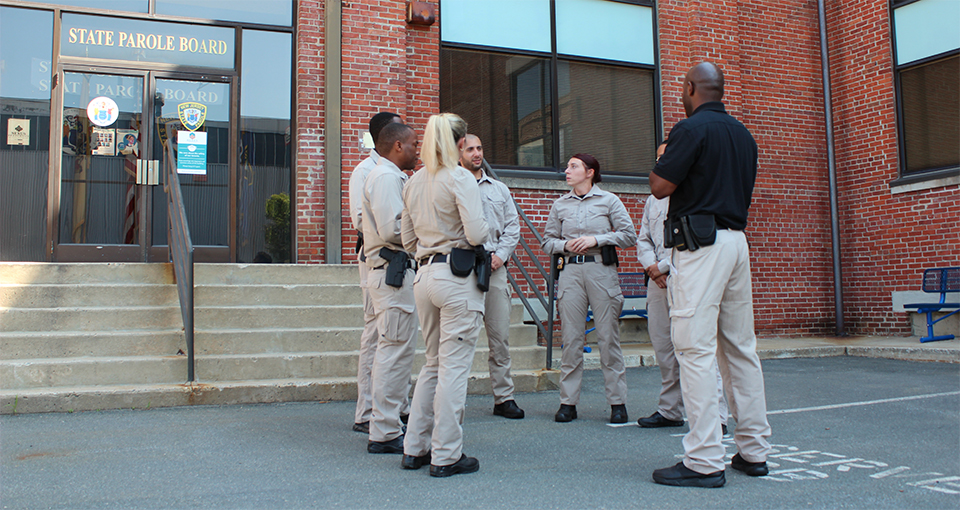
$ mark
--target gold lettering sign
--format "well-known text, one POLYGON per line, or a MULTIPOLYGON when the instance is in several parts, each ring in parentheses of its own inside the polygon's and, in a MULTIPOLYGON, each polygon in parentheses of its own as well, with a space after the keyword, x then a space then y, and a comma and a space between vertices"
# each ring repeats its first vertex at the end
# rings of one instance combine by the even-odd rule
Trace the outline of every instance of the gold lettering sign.
POLYGON ((68 56, 123 60, 146 61, 225 68, 232 68, 234 64, 235 29, 226 27, 183 25, 174 23, 63 13, 61 55, 68 56))

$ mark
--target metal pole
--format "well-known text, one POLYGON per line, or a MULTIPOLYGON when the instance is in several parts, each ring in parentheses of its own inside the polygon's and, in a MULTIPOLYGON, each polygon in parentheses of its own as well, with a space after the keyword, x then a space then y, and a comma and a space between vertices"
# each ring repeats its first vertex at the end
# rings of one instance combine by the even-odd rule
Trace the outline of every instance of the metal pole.
POLYGON ((835 157, 834 132, 832 114, 832 99, 829 69, 829 58, 824 0, 818 0, 818 9, 820 44, 822 76, 824 95, 824 107, 828 162, 830 211, 834 292, 836 324, 835 330, 836 336, 846 336, 843 313, 842 279, 839 230, 838 199, 835 157))

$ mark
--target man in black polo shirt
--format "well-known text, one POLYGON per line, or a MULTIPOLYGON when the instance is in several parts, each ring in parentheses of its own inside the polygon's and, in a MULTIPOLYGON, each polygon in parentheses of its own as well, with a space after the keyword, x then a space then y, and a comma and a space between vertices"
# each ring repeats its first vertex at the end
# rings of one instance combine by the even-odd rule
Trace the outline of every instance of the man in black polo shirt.
POLYGON ((719 487, 725 483, 724 456, 713 363, 716 358, 723 374, 731 413, 737 424, 734 437, 738 450, 730 465, 751 476, 767 475, 766 457, 770 451, 763 378, 759 359, 756 353, 749 253, 744 231, 757 169, 758 146, 747 129, 725 111, 723 103, 723 74, 715 64, 704 62, 692 68, 685 77, 682 100, 688 118, 678 123, 670 133, 667 149, 650 175, 651 191, 658 198, 671 197, 666 224, 675 237, 668 291, 671 304, 672 339, 679 364, 682 392, 690 429, 683 440, 685 456, 677 465, 653 471, 654 481, 665 485, 719 487), (716 230, 712 236, 711 222, 715 222, 716 230))

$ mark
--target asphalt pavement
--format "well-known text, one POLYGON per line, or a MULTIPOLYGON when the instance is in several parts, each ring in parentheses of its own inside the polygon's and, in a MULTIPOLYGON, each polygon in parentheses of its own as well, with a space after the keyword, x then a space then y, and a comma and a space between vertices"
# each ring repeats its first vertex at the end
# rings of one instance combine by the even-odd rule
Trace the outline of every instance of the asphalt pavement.
MULTIPOLYGON (((443 479, 430 478, 426 468, 414 472, 400 469, 400 456, 366 454, 366 436, 351 430, 354 402, 263 404, 0 416, 0 507, 7 509, 66 508, 227 508, 231 509, 368 508, 726 508, 960 508, 960 365, 956 364, 844 357, 763 360, 773 448, 768 477, 752 478, 728 468, 725 488, 711 489, 665 487, 652 483, 651 472, 679 461, 683 428, 640 429, 634 420, 654 412, 660 376, 656 366, 627 369, 631 426, 609 427, 601 371, 586 370, 578 420, 563 425, 552 420, 560 402, 556 391, 516 395, 527 417, 516 422, 491 415, 492 397, 468 396, 464 428, 465 453, 480 459, 480 472, 443 479)), ((726 437, 728 459, 736 452, 731 436, 726 437)))

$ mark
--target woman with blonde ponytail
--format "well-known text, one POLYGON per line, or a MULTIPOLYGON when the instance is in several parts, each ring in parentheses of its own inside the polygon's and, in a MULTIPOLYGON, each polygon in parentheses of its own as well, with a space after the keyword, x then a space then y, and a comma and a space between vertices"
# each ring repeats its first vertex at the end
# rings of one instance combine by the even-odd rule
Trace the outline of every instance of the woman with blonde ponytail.
POLYGON ((450 264, 451 252, 455 248, 472 250, 472 246, 483 245, 488 234, 479 188, 472 174, 458 165, 459 151, 467 131, 467 124, 457 115, 444 113, 431 116, 426 127, 420 154, 426 168, 409 179, 403 190, 402 238, 405 250, 414 253, 420 265, 414 281, 414 292, 422 333, 426 346, 426 362, 418 377, 404 442, 403 469, 416 469, 430 463, 430 476, 441 477, 478 471, 479 461, 462 453, 462 423, 468 378, 483 317, 485 296, 477 287, 476 273, 472 271, 466 276, 454 275, 450 264))

